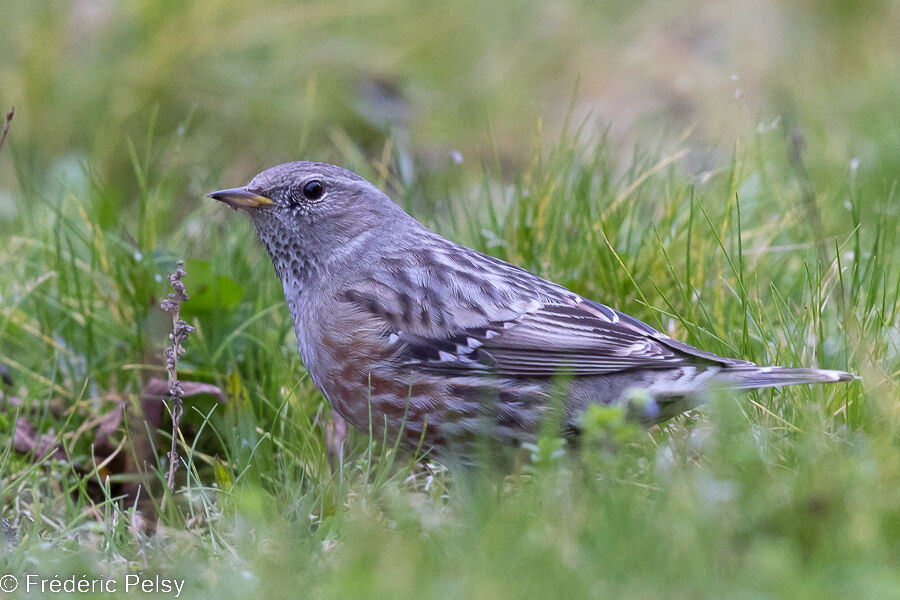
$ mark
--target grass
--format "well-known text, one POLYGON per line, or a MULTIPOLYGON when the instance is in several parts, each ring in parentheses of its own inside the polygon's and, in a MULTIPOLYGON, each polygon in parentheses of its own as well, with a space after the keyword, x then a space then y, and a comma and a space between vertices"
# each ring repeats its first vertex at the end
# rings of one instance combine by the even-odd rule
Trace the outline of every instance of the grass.
MULTIPOLYGON (((249 226, 220 207, 201 204, 168 239, 175 251, 142 254, 121 231, 93 228, 91 216, 104 195, 99 185, 46 203, 39 194, 22 200, 39 205, 27 216, 52 227, 23 221, 4 252, 3 359, 16 383, 15 392, 46 407, 55 399, 67 407, 58 417, 45 407, 32 418, 41 430, 53 429, 72 455, 72 464, 33 461, 6 448, 2 456, 4 516, 18 530, 19 545, 4 548, 7 571, 107 575, 137 569, 187 579, 186 594, 237 597, 262 591, 279 595, 508 596, 526 595, 672 597, 751 595, 883 597, 897 586, 897 546, 900 533, 896 323, 899 307, 896 244, 884 231, 896 231, 896 215, 876 223, 858 221, 857 196, 849 195, 846 224, 827 237, 822 264, 789 171, 759 173, 753 159, 779 145, 774 132, 738 149, 731 163, 701 183, 646 153, 619 176, 602 143, 565 139, 506 188, 489 173, 474 187, 463 177, 442 179, 447 200, 430 216, 437 229, 637 315, 682 339, 717 352, 769 363, 848 369, 860 373, 863 381, 838 386, 802 387, 736 397, 711 397, 708 406, 652 432, 636 431, 601 411, 582 449, 565 448, 551 432, 536 444, 512 473, 425 471, 385 442, 354 433, 342 466, 333 473, 326 465, 322 426, 328 413, 299 362, 277 281, 249 226), (184 311, 196 328, 181 366, 182 378, 213 381, 230 393, 224 407, 202 398, 185 402, 183 461, 173 508, 164 515, 159 536, 133 531, 134 508, 118 503, 109 483, 91 471, 91 431, 78 428, 114 400, 135 398, 143 375, 165 368, 154 351, 165 341, 165 318, 156 306, 166 287, 156 276, 171 270, 175 256, 198 256, 189 231, 195 218, 209 222, 208 259, 189 258, 184 311), (758 181, 756 195, 740 192, 758 181)), ((413 207, 430 184, 426 179, 400 190, 399 198, 413 207)), ((160 433, 153 472, 165 473, 166 433, 160 433)), ((151 187, 159 177, 143 172, 138 158, 135 175, 151 187)), ((10 436, 16 412, 6 408, 3 425, 10 436)))
MULTIPOLYGON (((801 18, 783 61, 761 74, 741 70, 742 87, 782 91, 779 124, 763 101, 727 144, 713 134, 642 128, 638 144, 590 126, 512 128, 533 85, 524 75, 496 88, 464 75, 501 60, 512 33, 491 28, 507 14, 473 6, 469 15, 452 13, 428 43, 416 19, 398 20, 395 33, 376 27, 364 33, 384 69, 408 84, 417 103, 442 86, 441 69, 453 72, 439 106, 446 114, 384 130, 365 121, 345 99, 356 72, 346 66, 370 50, 354 38, 369 17, 389 20, 406 9, 402 2, 383 2, 367 17, 355 9, 271 12, 255 6, 269 36, 237 27, 247 16, 226 3, 170 15, 150 2, 119 10, 121 29, 101 31, 85 54, 68 54, 49 76, 44 68, 65 53, 64 20, 49 3, 15 4, 9 10, 23 27, 1 33, 23 62, 0 70, 6 89, 25 90, 1 156, 0 227, 0 358, 12 382, 2 391, 23 401, 0 404, 0 511, 9 542, 0 537, 0 574, 118 579, 121 596, 126 572, 186 580, 182 597, 375 597, 892 598, 900 587, 900 253, 893 102, 900 80, 888 59, 891 7, 879 5, 883 20, 815 1, 798 10, 824 29, 845 22, 842 37, 826 37, 801 18), (710 393, 704 406, 649 432, 627 425, 614 408, 591 411, 581 445, 569 447, 551 429, 521 453, 512 471, 427 469, 386 441, 354 431, 336 469, 328 467, 324 430, 330 412, 300 362, 279 283, 247 220, 202 197, 282 158, 308 155, 316 139, 327 157, 376 180, 416 217, 443 234, 606 302, 700 348, 761 363, 851 370, 862 380, 835 386, 794 387, 739 396, 710 393), (171 437, 167 420, 150 436, 138 400, 149 377, 164 377, 169 316, 158 308, 178 258, 186 261, 184 317, 194 328, 178 367, 181 380, 214 383, 226 392, 225 404, 203 395, 185 399, 176 487, 154 535, 144 519, 160 506, 171 437), (20 416, 66 448, 68 461, 40 460, 13 450, 13 431, 20 416), (467 121, 458 137, 479 136, 473 102, 510 117, 496 127, 489 152, 458 145, 449 123, 467 121), (123 448, 107 465, 97 451, 99 422, 120 401, 130 410, 112 440, 123 448), (318 57, 332 70, 297 96, 280 96, 291 68, 307 74, 318 57), (861 39, 870 39, 865 52, 845 55, 834 78, 816 81, 817 67, 861 39), (325 47, 291 60, 289 32, 301 20, 306 34, 325 47), (240 84, 231 99, 198 100, 193 77, 218 90, 221 77, 240 84), (153 481, 123 502, 136 473, 127 461, 146 462, 153 481), (426 148, 446 146, 463 148, 464 163, 436 163, 426 148), (98 114, 88 110, 105 90, 120 90, 98 114), (28 30, 43 41, 42 52, 24 52, 28 30), (222 49, 212 26, 229 33, 235 47, 222 49), (790 113, 804 125, 804 151, 790 113), (296 106, 312 107, 298 128, 296 106), (279 131, 300 132, 292 140, 276 139, 279 131), (70 108, 87 120, 66 119, 70 108), (392 62, 389 49, 407 49, 392 62)), ((571 36, 584 50, 604 46, 585 32, 600 21, 615 41, 672 23, 620 12, 611 4, 589 14, 571 36)), ((525 41, 510 60, 528 62, 539 27, 508 22, 525 41)), ((702 124, 729 119, 735 106, 714 111, 695 97, 691 105, 702 124)), ((546 76, 575 59, 554 50, 539 71, 546 76)), ((581 123, 567 97, 550 111, 581 123)), ((611 71, 634 59, 612 54, 611 71)))

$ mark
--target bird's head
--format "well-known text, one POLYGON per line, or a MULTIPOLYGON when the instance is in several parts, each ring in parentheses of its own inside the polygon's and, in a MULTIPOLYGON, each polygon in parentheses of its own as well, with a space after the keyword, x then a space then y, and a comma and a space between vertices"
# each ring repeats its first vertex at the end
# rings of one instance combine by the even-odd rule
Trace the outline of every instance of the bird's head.
POLYGON ((259 173, 246 186, 213 192, 208 196, 248 213, 277 268, 279 261, 302 257, 317 264, 328 262, 330 258, 345 253, 354 241, 370 234, 389 231, 405 224, 410 217, 375 186, 363 178, 343 168, 323 163, 302 161, 282 164, 259 173))

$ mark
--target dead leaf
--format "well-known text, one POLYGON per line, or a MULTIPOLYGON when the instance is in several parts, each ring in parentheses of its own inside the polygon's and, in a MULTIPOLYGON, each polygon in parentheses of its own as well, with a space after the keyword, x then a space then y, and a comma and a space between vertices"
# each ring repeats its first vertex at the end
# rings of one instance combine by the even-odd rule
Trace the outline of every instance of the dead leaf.
POLYGON ((98 457, 107 457, 115 450, 115 444, 111 441, 118 429, 122 419, 126 404, 125 402, 121 402, 103 416, 101 421, 97 428, 94 444, 94 451, 98 457))
POLYGON ((4 407, 5 404, 9 404, 11 406, 22 406, 23 402, 20 398, 13 396, 8 395, 1 391, 0 392, 0 407, 4 407))
MULTIPOLYGON (((29 414, 38 413, 43 409, 44 405, 42 401, 36 400, 26 401, 18 397, 9 395, 0 391, 0 408, 4 408, 5 404, 16 407, 22 407, 22 414, 29 414)), ((51 415, 58 418, 63 414, 62 403, 57 400, 50 400, 46 405, 51 415)))
MULTIPOLYGON (((153 429, 160 429, 164 409, 163 402, 169 395, 169 384, 167 380, 159 378, 150 378, 147 383, 141 395, 141 406, 146 419, 153 429)), ((190 397, 198 395, 207 394, 214 396, 219 403, 225 403, 226 399, 224 392, 216 385, 200 382, 182 381, 183 397, 190 397)))
POLYGON ((32 453, 36 461, 40 461, 47 457, 57 460, 66 460, 67 455, 52 433, 43 434, 39 435, 35 426, 21 416, 17 421, 13 442, 13 446, 16 451, 22 454, 32 453))

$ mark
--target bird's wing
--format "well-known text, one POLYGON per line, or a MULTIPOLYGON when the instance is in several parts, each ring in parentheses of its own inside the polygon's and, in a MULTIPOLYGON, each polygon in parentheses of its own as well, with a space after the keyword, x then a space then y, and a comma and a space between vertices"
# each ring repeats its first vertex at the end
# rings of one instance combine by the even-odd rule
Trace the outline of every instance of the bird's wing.
POLYGON ((490 322, 461 328, 444 337, 439 338, 400 334, 397 340, 406 343, 408 364, 427 371, 448 372, 490 373, 507 376, 547 376, 567 372, 579 375, 597 375, 635 369, 659 369, 702 364, 709 365, 732 366, 742 362, 723 358, 672 339, 638 320, 600 304, 584 300, 573 304, 545 304, 533 305, 512 320, 490 322))
POLYGON ((370 316, 370 325, 382 331, 392 360, 397 365, 422 371, 461 374, 490 374, 521 377, 542 377, 569 372, 579 375, 598 375, 636 369, 666 369, 688 365, 749 366, 753 363, 725 358, 695 348, 671 338, 636 319, 498 259, 452 243, 426 230, 427 239, 418 241, 415 250, 382 258, 378 269, 337 296, 370 316))
POLYGON ((483 307, 454 314, 442 327, 426 327, 416 320, 421 311, 404 309, 401 315, 391 315, 385 304, 368 295, 357 292, 346 297, 383 322, 384 340, 391 348, 393 359, 398 365, 430 373, 466 375, 487 374, 517 377, 543 377, 568 372, 578 375, 597 375, 635 369, 659 369, 698 364, 728 366, 750 363, 723 358, 672 339, 640 321, 603 305, 573 295, 551 300, 529 299, 499 307, 483 307))

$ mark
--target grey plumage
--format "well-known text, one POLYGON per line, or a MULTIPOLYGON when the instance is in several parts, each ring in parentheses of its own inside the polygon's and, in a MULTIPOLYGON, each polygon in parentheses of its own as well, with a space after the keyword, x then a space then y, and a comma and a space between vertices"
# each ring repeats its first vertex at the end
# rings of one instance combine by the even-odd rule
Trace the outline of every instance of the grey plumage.
POLYGON ((576 429, 580 412, 589 404, 623 402, 631 388, 643 389, 654 401, 638 418, 651 423, 671 416, 688 405, 678 401, 711 384, 736 389, 850 380, 854 376, 841 371, 760 367, 747 361, 721 357, 679 342, 638 320, 500 260, 454 243, 422 226, 368 181, 342 168, 321 163, 299 162, 283 164, 258 174, 245 188, 218 191, 210 196, 247 210, 282 282, 303 362, 337 413, 362 430, 384 426, 416 445, 421 437, 436 451, 490 423, 497 437, 512 440, 530 439, 548 406, 552 377, 565 373, 573 377, 566 412, 567 425, 576 429))

